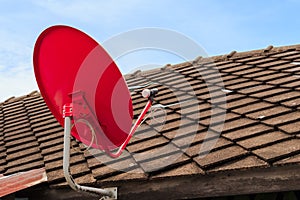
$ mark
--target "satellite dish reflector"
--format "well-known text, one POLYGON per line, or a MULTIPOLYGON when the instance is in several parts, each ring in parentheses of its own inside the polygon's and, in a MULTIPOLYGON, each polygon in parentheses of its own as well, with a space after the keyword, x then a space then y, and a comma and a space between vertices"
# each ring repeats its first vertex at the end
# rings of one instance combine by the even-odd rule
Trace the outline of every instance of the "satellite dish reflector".
POLYGON ((36 78, 42 95, 49 108, 61 125, 63 126, 64 122, 63 115, 63 106, 73 102, 74 106, 74 117, 75 125, 71 131, 72 136, 87 145, 96 148, 104 150, 111 150, 120 146, 126 139, 131 128, 133 115, 132 103, 129 90, 125 81, 116 64, 104 49, 93 39, 86 34, 74 28, 66 26, 52 26, 44 31, 37 40, 34 50, 34 69, 36 78), (89 120, 83 117, 86 113, 94 116, 95 121, 89 120), (84 107, 80 107, 75 103, 85 103, 84 107), (96 137, 91 130, 91 125, 95 129, 96 137), (89 109, 82 109, 87 105, 89 109), (77 119, 80 122, 76 123, 77 119))
POLYGON ((90 147, 96 148, 104 151, 110 156, 114 158, 120 156, 145 115, 151 106, 155 95, 159 91, 146 89, 142 95, 149 100, 133 125, 133 108, 130 93, 126 83, 116 64, 106 51, 96 41, 86 34, 74 28, 68 26, 58 25, 47 28, 41 33, 36 42, 34 49, 33 60, 36 79, 42 95, 47 105, 60 124, 64 127, 64 174, 67 181, 72 189, 99 193, 116 199, 116 188, 101 189, 82 186, 76 184, 70 174, 69 166, 70 152, 70 135, 90 147))

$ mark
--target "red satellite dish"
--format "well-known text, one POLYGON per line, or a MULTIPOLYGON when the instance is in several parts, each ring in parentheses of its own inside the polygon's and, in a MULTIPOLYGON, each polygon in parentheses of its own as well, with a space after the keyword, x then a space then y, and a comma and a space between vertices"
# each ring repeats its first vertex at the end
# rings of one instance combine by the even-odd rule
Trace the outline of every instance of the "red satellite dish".
POLYGON ((151 90, 145 89, 142 95, 148 99, 147 104, 134 124, 132 125, 133 116, 132 103, 129 90, 125 81, 117 66, 113 60, 103 48, 94 40, 86 34, 74 28, 67 26, 58 25, 50 27, 41 33, 36 42, 34 50, 33 60, 36 79, 42 95, 49 108, 58 121, 64 128, 64 144, 63 169, 65 177, 70 186, 75 190, 94 192, 117 199, 117 188, 110 188, 102 189, 78 185, 71 176, 70 171, 70 135, 74 136, 78 140, 91 147, 103 150, 110 156, 114 158, 120 156, 145 115, 152 104, 153 98, 157 92, 157 89, 151 90), (115 148, 117 151, 112 152, 115 148))
MULTIPOLYGON (((85 144, 108 152, 121 146, 124 149, 133 133, 132 126, 133 113, 131 97, 126 83, 116 64, 106 51, 91 37, 77 29, 68 26, 58 25, 49 28, 43 31, 38 38, 35 45, 33 58, 35 75, 42 95, 49 108, 60 124, 64 127, 64 106, 72 106, 72 125, 71 134, 77 139, 85 144)), ((152 106, 149 104, 147 110, 152 106)))

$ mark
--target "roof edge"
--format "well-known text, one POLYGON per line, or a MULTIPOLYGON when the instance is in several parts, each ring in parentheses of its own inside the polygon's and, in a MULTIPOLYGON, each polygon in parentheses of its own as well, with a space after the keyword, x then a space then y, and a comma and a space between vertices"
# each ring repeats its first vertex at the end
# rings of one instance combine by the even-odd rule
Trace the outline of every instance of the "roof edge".
POLYGON ((24 98, 36 96, 40 95, 40 92, 36 90, 33 91, 28 94, 17 97, 14 96, 10 97, 3 102, 0 102, 0 106, 5 105, 3 104, 11 103, 21 100, 25 99, 24 98))
POLYGON ((145 181, 128 181, 120 183, 116 182, 103 183, 102 186, 118 186, 118 195, 124 199, 173 199, 200 198, 239 195, 245 195, 259 193, 280 192, 298 190, 300 189, 300 177, 299 164, 295 165, 289 165, 277 167, 265 168, 253 168, 249 170, 231 170, 223 172, 217 172, 204 175, 183 176, 168 178, 153 179, 145 181), (193 187, 190 187, 190 183, 193 183, 193 187), (133 191, 132 188, 136 188, 133 191))
POLYGON ((300 52, 300 43, 295 45, 281 46, 275 47, 271 45, 267 46, 266 48, 262 49, 253 50, 240 52, 234 51, 232 51, 228 54, 220 55, 205 57, 199 56, 197 57, 193 60, 180 63, 176 64, 167 64, 161 67, 156 68, 144 71, 138 70, 133 73, 129 74, 125 74, 124 76, 126 79, 129 78, 137 77, 154 73, 158 72, 160 70, 164 70, 193 64, 196 63, 202 64, 200 63, 227 61, 231 59, 233 60, 242 57, 253 56, 266 55, 268 54, 280 52, 288 50, 299 50, 300 52))

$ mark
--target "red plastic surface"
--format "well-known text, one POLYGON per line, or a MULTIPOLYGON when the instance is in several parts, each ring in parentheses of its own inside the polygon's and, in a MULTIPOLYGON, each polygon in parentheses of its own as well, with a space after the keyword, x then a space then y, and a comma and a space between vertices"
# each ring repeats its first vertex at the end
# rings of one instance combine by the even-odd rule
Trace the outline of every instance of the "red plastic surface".
POLYGON ((49 108, 60 124, 63 126, 64 122, 63 115, 63 106, 66 104, 76 105, 73 109, 75 126, 72 129, 71 134, 77 139, 90 146, 104 150, 111 150, 120 146, 126 139, 132 125, 133 114, 131 97, 126 83, 123 77, 115 63, 105 50, 94 40, 83 32, 71 27, 58 25, 60 26, 53 26, 43 31, 36 41, 33 58, 35 75, 42 95, 49 108), (76 98, 72 98, 72 94, 76 94, 76 98), (96 119, 97 124, 92 119, 96 119), (95 133, 91 131, 91 126, 95 133), (81 102, 86 102, 86 105, 81 102))

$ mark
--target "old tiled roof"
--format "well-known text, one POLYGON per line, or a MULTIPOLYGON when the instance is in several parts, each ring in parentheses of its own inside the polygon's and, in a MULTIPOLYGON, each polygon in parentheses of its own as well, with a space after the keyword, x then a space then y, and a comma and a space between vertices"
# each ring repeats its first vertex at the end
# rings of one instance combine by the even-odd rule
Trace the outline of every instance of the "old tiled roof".
MULTIPOLYGON (((161 125, 152 124, 150 119, 143 124, 127 147, 132 154, 126 154, 119 159, 101 163, 107 159, 100 153, 96 158, 79 143, 73 139, 71 154, 71 171, 76 181, 82 184, 90 184, 104 186, 121 186, 118 192, 126 198, 150 193, 160 195, 164 194, 172 198, 188 198, 274 191, 299 190, 300 174, 298 169, 300 160, 300 45, 294 45, 239 53, 233 52, 227 55, 208 58, 198 58, 194 61, 175 65, 168 65, 162 68, 146 72, 139 72, 126 76, 129 86, 140 85, 151 82, 160 90, 155 103, 166 105, 182 101, 181 107, 177 105, 165 108, 167 115, 165 123, 161 125), (222 77, 224 88, 214 88, 214 90, 221 90, 226 94, 227 108, 220 106, 217 96, 213 103, 206 81, 215 80, 215 71, 206 70, 208 66, 216 66, 222 77), (219 136, 213 131, 220 123, 212 124, 209 123, 226 112, 226 119, 222 133, 214 147, 207 156, 199 156, 199 151, 207 134, 212 138, 219 136), (196 101, 188 101, 195 96, 187 92, 186 87, 191 87, 196 95, 196 101), (171 164, 162 168, 156 166, 174 158, 171 164), (218 108, 220 112, 212 113, 211 108, 218 108), (195 136, 192 126, 198 124, 195 136)), ((0 105, 0 174, 7 175, 44 167, 47 173, 48 182, 51 187, 59 188, 65 186, 62 167, 63 129, 52 115, 38 91, 22 97, 9 99, 0 105)), ((141 98, 140 89, 132 92, 135 118, 139 114, 146 101, 141 98)))

